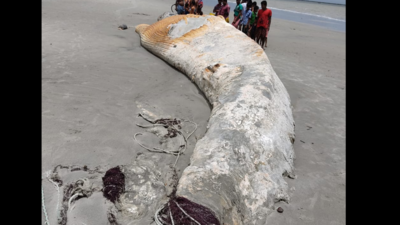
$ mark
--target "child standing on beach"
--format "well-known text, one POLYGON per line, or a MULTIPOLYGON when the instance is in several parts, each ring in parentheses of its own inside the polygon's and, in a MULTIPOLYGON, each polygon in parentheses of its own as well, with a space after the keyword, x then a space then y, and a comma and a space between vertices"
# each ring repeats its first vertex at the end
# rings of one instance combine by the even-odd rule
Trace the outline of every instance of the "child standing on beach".
POLYGON ((241 24, 243 28, 242 29, 243 33, 247 34, 248 29, 249 31, 250 25, 250 21, 252 13, 251 8, 251 4, 252 6, 251 2, 247 2, 246 9, 246 11, 242 19, 242 20, 241 24))
POLYGON ((185 0, 178 0, 177 5, 177 9, 176 9, 178 14, 180 15, 185 14, 184 1, 185 0))
POLYGON ((252 7, 252 15, 250 21, 250 28, 248 32, 248 36, 252 39, 254 40, 255 39, 256 23, 256 18, 258 10, 257 2, 253 2, 252 7))
POLYGON ((261 7, 262 7, 258 12, 257 28, 256 33, 256 37, 259 43, 264 50, 264 44, 266 48, 267 46, 267 38, 270 28, 272 13, 271 9, 267 9, 267 0, 266 2, 265 0, 261 2, 261 7))

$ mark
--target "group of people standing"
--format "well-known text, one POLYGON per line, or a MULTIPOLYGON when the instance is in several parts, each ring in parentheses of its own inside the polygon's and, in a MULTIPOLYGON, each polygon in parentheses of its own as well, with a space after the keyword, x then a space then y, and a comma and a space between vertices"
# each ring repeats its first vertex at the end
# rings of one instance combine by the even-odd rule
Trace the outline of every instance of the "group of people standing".
MULTIPOLYGON (((271 10, 267 8, 267 1, 261 1, 261 10, 256 1, 248 0, 236 0, 236 6, 234 10, 234 19, 232 23, 233 26, 243 32, 259 44, 264 49, 267 45, 267 40, 271 22, 272 12, 271 10)), ((190 14, 203 15, 202 9, 203 5, 203 0, 175 0, 177 1, 176 5, 178 14, 190 14)), ((229 24, 229 17, 230 7, 227 2, 227 0, 218 0, 218 4, 214 7, 213 12, 215 16, 222 15, 229 24)))
MULTIPOLYGON (((270 27, 272 14, 271 10, 267 8, 267 1, 262 1, 260 10, 256 1, 248 0, 236 0, 236 6, 234 10, 234 19, 232 25, 246 34, 255 41, 260 44, 263 49, 267 46, 267 40, 268 34, 270 27)), ((221 0, 218 0, 218 4, 214 7, 214 11, 215 15, 220 15, 219 10, 221 6, 221 0)))
POLYGON ((176 3, 176 10, 178 13, 179 14, 188 14, 203 15, 202 9, 203 5, 203 0, 177 0, 176 3))

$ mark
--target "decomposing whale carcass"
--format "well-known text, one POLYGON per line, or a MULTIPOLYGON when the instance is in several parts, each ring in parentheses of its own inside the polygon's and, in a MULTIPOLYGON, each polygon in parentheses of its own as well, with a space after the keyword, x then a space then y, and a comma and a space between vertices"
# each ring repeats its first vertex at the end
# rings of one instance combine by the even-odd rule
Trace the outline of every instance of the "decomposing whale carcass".
POLYGON ((293 176, 293 163, 294 121, 291 109, 290 98, 284 86, 274 71, 266 54, 258 44, 228 23, 222 17, 190 15, 175 15, 163 19, 151 25, 140 24, 135 29, 140 36, 142 46, 179 70, 191 79, 204 93, 208 100, 213 106, 206 133, 202 139, 197 142, 189 166, 184 170, 177 187, 176 195, 211 209, 221 224, 263 224, 274 203, 278 201, 288 201, 288 186, 283 176, 293 176))

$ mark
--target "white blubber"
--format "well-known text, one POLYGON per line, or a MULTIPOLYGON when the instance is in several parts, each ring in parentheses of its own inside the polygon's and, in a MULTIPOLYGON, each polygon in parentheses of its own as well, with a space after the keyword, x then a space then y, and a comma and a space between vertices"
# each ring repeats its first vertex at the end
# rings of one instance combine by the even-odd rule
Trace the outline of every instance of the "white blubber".
POLYGON ((221 224, 263 224, 274 203, 278 201, 289 201, 288 186, 283 176, 293 177, 293 163, 294 157, 293 144, 295 135, 294 130, 294 123, 289 96, 284 86, 274 71, 266 54, 258 44, 228 23, 221 16, 175 15, 162 19, 151 25, 137 25, 136 32, 140 34, 142 46, 179 70, 191 79, 203 92, 213 107, 204 137, 197 142, 189 165, 183 172, 175 194, 212 209, 221 224))

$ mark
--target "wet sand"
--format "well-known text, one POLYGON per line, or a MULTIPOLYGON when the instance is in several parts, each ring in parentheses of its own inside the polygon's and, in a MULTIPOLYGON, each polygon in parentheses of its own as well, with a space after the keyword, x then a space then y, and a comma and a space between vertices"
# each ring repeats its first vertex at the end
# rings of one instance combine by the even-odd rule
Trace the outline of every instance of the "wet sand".
MULTIPOLYGON (((140 46, 139 36, 134 32, 134 27, 142 23, 153 24, 161 13, 169 10, 172 3, 164 0, 138 1, 110 0, 89 0, 85 1, 69 0, 54 1, 44 0, 42 4, 42 169, 43 173, 59 165, 86 165, 92 168, 98 166, 112 167, 131 163, 139 153, 152 154, 138 145, 133 139, 133 134, 145 131, 135 125, 144 122, 137 113, 147 112, 161 118, 171 117, 191 120, 198 124, 198 128, 189 140, 187 153, 179 158, 177 165, 179 174, 188 165, 196 140, 201 138, 205 131, 211 108, 197 87, 185 76, 140 46), (126 30, 117 30, 122 23, 130 27, 126 30)), ((296 125, 296 140, 294 146, 296 156, 295 165, 297 179, 287 179, 292 191, 290 204, 276 203, 284 209, 283 213, 271 213, 267 224, 345 224, 345 37, 345 33, 332 31, 315 26, 277 19, 273 19, 266 52, 274 69, 284 84, 291 97, 296 125)), ((73 221, 89 224, 108 224, 104 213, 105 199, 98 193, 91 198, 77 201, 73 221)), ((57 192, 50 182, 43 180, 46 207, 51 224, 56 224, 55 211, 57 192)), ((157 143, 157 138, 150 135, 143 135, 140 140, 146 144, 157 143)), ((162 164, 169 164, 175 162, 175 156, 163 155, 162 164)), ((203 13, 208 14, 213 8, 204 6, 203 13)), ((326 5, 325 10, 336 6, 326 5)), ((189 131, 193 128, 188 126, 183 129, 189 131)))

